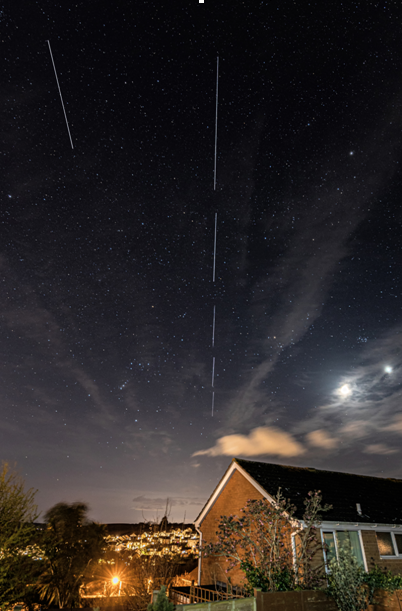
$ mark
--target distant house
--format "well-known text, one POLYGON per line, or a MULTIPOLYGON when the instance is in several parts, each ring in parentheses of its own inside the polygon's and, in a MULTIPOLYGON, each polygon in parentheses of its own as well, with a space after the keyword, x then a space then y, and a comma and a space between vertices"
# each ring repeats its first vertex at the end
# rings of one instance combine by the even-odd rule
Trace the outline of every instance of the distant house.
MULTIPOLYGON (((328 550, 325 562, 338 554, 338 546, 345 537, 349 540, 356 557, 365 570, 371 569, 372 562, 393 572, 402 574, 402 480, 287 466, 234 458, 229 467, 194 523, 200 534, 202 544, 216 541, 216 529, 221 515, 238 515, 249 499, 266 499, 271 502, 280 487, 283 495, 297 507, 295 517, 299 520, 303 519, 304 503, 309 491, 321 490, 323 503, 332 504, 332 509, 323 514, 323 522, 320 527, 322 543, 326 543, 328 550)), ((218 557, 199 558, 198 581, 200 585, 227 581, 225 560, 218 557)), ((230 572, 233 585, 239 584, 244 576, 239 567, 230 572)))
POLYGON ((179 554, 185 560, 195 555, 195 549, 198 543, 198 535, 195 530, 194 525, 190 524, 169 523, 165 517, 159 525, 150 523, 128 524, 106 524, 108 534, 105 540, 110 549, 119 552, 130 550, 136 550, 146 555, 179 554))

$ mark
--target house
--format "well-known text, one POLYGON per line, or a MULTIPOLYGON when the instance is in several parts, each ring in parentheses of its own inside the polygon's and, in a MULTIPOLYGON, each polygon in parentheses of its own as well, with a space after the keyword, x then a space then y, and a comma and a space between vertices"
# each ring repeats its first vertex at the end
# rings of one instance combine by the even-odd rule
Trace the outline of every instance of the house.
MULTIPOLYGON (((332 505, 332 509, 324 513, 320 530, 321 542, 326 544, 327 552, 323 552, 325 562, 338 554, 338 546, 345 537, 349 540, 357 560, 365 570, 369 570, 373 563, 390 570, 395 574, 402 574, 402 480, 367 476, 345 473, 280 465, 234 458, 227 470, 194 523, 200 534, 200 543, 204 544, 216 541, 216 533, 219 520, 222 515, 238 515, 249 499, 266 499, 271 502, 280 487, 284 497, 288 498, 297 508, 294 517, 301 521, 304 509, 303 502, 310 491, 321 491, 323 503, 332 505)), ((227 581, 224 559, 217 557, 199 557, 198 585, 227 581)), ((232 585, 240 584, 244 577, 240 569, 235 568, 230 573, 232 585)))

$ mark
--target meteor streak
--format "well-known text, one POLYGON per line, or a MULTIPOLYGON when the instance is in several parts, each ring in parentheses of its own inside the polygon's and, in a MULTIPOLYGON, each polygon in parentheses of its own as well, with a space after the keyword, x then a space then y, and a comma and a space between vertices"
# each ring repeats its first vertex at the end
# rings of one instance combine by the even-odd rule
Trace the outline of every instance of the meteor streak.
MULTIPOLYGON (((215 131, 214 154, 214 191, 216 191, 217 157, 217 139, 218 117, 218 92, 219 70, 219 55, 217 56, 216 75, 216 94, 215 117, 215 131)), ((217 231, 217 213, 215 213, 214 240, 213 276, 213 283, 215 283, 216 273, 216 253, 217 231)), ((215 357, 213 357, 212 372, 212 417, 214 414, 214 386, 215 364, 215 357)), ((214 348, 215 342, 215 323, 216 307, 214 304, 213 309, 213 318, 212 341, 212 348, 214 348)))
POLYGON ((72 149, 74 149, 73 143, 67 118, 61 91, 57 74, 51 48, 50 42, 48 39, 47 41, 53 66, 56 80, 58 88, 62 106, 64 114, 68 132, 72 149))
POLYGON ((214 238, 214 253, 213 272, 213 282, 215 282, 215 278, 216 260, 216 251, 217 231, 217 213, 215 213, 215 219, 214 238))
POLYGON ((217 154, 217 138, 218 116, 218 90, 219 68, 219 54, 217 57, 217 61, 216 84, 216 101, 215 124, 215 136, 214 159, 214 190, 216 190, 216 176, 217 154))
POLYGON ((215 319, 216 311, 216 307, 214 304, 213 311, 213 319, 212 336, 212 347, 214 347, 215 337, 215 319))

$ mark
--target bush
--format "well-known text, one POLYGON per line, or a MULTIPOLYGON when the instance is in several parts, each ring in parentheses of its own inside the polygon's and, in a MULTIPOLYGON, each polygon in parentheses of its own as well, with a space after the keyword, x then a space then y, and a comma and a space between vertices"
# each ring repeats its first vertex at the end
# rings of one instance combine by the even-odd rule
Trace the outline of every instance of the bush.
POLYGON ((365 586, 365 574, 364 570, 358 563, 349 546, 344 546, 339 549, 339 559, 333 559, 329 564, 329 568, 331 573, 329 577, 328 593, 333 597, 340 611, 365 611, 367 604, 367 590, 365 586))
POLYGON ((168 600, 166 593, 166 586, 162 586, 158 594, 156 603, 150 604, 149 603, 147 611, 174 611, 175 607, 173 603, 168 600))
POLYGON ((402 575, 393 575, 390 570, 385 569, 381 569, 378 565, 374 565, 374 568, 364 575, 364 582, 368 588, 369 605, 373 603, 374 594, 376 590, 384 590, 391 593, 398 589, 402 589, 402 575))
POLYGON ((272 591, 272 583, 275 583, 275 591, 292 591, 296 589, 294 574, 288 567, 272 571, 269 579, 264 571, 260 568, 255 566, 249 562, 241 562, 240 567, 247 577, 247 583, 246 590, 249 594, 253 594, 254 588, 260 588, 264 592, 272 591))

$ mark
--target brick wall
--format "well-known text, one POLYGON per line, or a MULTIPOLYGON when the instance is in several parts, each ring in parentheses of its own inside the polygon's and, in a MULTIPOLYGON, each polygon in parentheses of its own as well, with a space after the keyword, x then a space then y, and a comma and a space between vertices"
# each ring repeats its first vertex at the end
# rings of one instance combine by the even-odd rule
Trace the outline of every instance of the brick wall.
POLYGON ((379 553, 375 531, 362 531, 363 546, 364 547, 368 569, 372 568, 373 562, 383 569, 388 569, 395 574, 402 574, 402 559, 381 559, 379 553))
MULTIPOLYGON (((216 533, 220 519, 222 515, 231 515, 240 516, 241 509, 245 507, 248 500, 252 499, 259 500, 264 498, 248 480, 238 471, 234 470, 229 480, 200 526, 204 544, 217 541, 216 533)), ((233 585, 241 585, 244 581, 244 573, 236 567, 226 573, 229 563, 224 557, 214 557, 203 557, 201 563, 201 574, 200 585, 208 585, 216 583, 218 581, 226 583, 229 576, 233 585)), ((323 556, 321 552, 315 555, 313 564, 314 568, 317 566, 323 567, 323 556)), ((291 545, 291 528, 288 534, 288 544, 291 545)))
MULTIPOLYGON (((203 544, 217 541, 216 533, 221 515, 240 515, 240 510, 245 507, 249 499, 260 499, 264 498, 256 489, 238 470, 234 470, 229 480, 200 526, 203 539, 203 544)), ((234 568, 228 575, 226 571, 228 564, 224 558, 214 557, 202 558, 200 585, 212 584, 218 581, 226 582, 229 575, 233 585, 240 585, 244 580, 244 574, 240 569, 234 568)))

